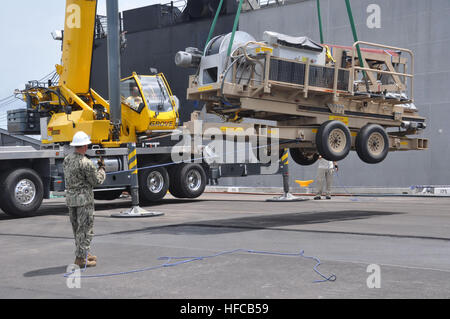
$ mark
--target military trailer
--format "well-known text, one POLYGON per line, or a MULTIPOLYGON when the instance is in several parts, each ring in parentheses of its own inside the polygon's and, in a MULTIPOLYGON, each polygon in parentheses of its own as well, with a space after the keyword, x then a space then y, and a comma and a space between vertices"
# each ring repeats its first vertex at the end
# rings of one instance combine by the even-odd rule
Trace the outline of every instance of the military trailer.
POLYGON ((425 150, 428 146, 428 139, 416 137, 426 126, 425 119, 419 115, 414 103, 414 53, 406 49, 359 41, 350 47, 319 44, 306 37, 297 37, 266 31, 262 41, 258 41, 246 32, 238 31, 211 39, 203 52, 195 48, 189 48, 177 54, 175 63, 180 67, 195 68, 197 72, 190 77, 186 98, 203 102, 208 113, 216 114, 228 122, 240 122, 246 118, 274 121, 279 132, 280 148, 289 148, 293 160, 302 165, 309 165, 315 162, 320 155, 329 160, 336 161, 344 159, 351 150, 355 150, 362 161, 373 164, 382 162, 390 151, 425 150))

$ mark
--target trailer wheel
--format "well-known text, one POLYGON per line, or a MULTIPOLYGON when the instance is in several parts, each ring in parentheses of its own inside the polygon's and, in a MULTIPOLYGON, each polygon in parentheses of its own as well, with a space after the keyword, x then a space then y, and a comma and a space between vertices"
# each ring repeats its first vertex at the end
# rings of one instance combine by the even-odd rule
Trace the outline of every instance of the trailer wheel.
POLYGON ((198 164, 193 163, 189 164, 181 164, 174 168, 171 172, 171 182, 170 191, 173 196, 179 198, 189 198, 191 199, 196 198, 202 195, 206 187, 207 177, 206 179, 206 174, 202 166, 198 164))
POLYGON ((22 168, 6 172, 2 176, 2 186, 0 190, 0 201, 2 210, 8 215, 16 217, 28 217, 38 210, 43 200, 44 190, 42 179, 34 170, 26 168, 22 168))
POLYGON ((291 148, 290 150, 290 154, 293 160, 298 164, 304 166, 308 166, 313 164, 317 161, 319 157, 319 153, 307 153, 298 148, 291 148))
POLYGON ((355 145, 357 153, 361 160, 365 162, 370 164, 374 164, 379 163, 385 159, 388 153, 389 149, 389 139, 387 134, 385 130, 382 126, 375 124, 368 124, 361 129, 358 133, 356 138, 355 145))
POLYGON ((334 120, 328 121, 322 124, 318 130, 316 137, 316 145, 320 155, 324 158, 330 161, 338 161, 344 159, 348 154, 351 148, 351 136, 350 131, 346 125, 342 122, 334 120))
POLYGON ((169 186, 169 178, 167 170, 163 167, 156 167, 154 168, 145 169, 140 171, 138 176, 139 180, 139 194, 140 200, 149 202, 161 200, 166 194, 168 190, 169 186))

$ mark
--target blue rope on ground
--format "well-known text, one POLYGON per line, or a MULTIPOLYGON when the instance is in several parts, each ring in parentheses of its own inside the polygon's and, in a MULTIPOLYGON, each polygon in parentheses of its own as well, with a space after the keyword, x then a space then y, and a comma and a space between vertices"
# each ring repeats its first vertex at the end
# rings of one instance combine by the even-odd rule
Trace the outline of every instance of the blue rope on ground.
MULTIPOLYGON (((160 260, 166 260, 165 264, 133 270, 120 272, 105 274, 81 275, 76 277, 83 278, 98 278, 118 276, 142 272, 159 269, 167 267, 173 267, 192 262, 199 261, 216 257, 241 252, 255 254, 262 254, 280 256, 284 256, 301 257, 314 260, 316 263, 313 269, 322 279, 320 280, 315 280, 314 283, 319 283, 329 281, 336 282, 336 275, 332 274, 328 277, 324 275, 317 269, 321 262, 317 257, 308 256, 304 255, 304 251, 302 250, 298 253, 286 253, 239 249, 224 251, 215 254, 204 256, 192 256, 172 257, 166 256, 157 258, 160 260)), ((64 274, 64 278, 72 277, 76 271, 64 274)), ((86 264, 84 269, 80 272, 85 273, 86 269, 86 264)), ((86 263, 87 265, 87 256, 86 258, 86 263)))

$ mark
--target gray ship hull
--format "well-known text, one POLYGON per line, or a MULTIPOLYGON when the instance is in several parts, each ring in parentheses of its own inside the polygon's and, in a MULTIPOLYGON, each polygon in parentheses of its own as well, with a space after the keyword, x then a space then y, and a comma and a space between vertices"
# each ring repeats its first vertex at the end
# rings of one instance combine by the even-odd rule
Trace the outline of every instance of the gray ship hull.
MULTIPOLYGON (((339 187, 339 193, 352 192, 352 186, 362 188, 385 188, 387 192, 395 188, 406 189, 414 185, 450 185, 450 170, 447 165, 450 160, 449 142, 450 138, 450 116, 448 110, 450 106, 450 65, 447 60, 450 47, 450 2, 443 0, 420 1, 416 0, 352 0, 352 5, 359 40, 412 49, 415 54, 415 104, 419 110, 419 114, 427 118, 428 127, 421 136, 430 140, 430 149, 425 151, 391 152, 381 164, 373 165, 363 163, 354 151, 339 164, 340 169, 333 186, 339 187)), ((200 104, 185 99, 189 75, 195 71, 175 67, 174 60, 175 53, 188 47, 204 47, 211 22, 208 18, 195 21, 182 22, 150 30, 135 31, 127 35, 128 44, 122 55, 122 76, 133 72, 148 73, 150 67, 154 67, 166 75, 175 95, 181 100, 181 121, 188 120, 192 111, 202 109, 200 104)), ((319 41, 319 30, 316 9, 316 1, 310 0, 297 3, 245 12, 241 15, 239 29, 248 32, 258 39, 268 30, 298 36, 306 36, 319 41)), ((321 0, 324 43, 342 45, 352 45, 353 40, 344 0, 321 0)), ((96 44, 92 82, 94 87, 106 96, 106 40, 99 40, 96 44)), ((264 176, 241 178, 220 179, 221 185, 264 187, 281 187, 282 179, 264 176)), ((296 186, 294 179, 307 180, 316 178, 316 165, 309 167, 300 166, 290 161, 291 186, 296 186)), ((216 29, 216 35, 231 32, 234 15, 222 15, 216 29)))

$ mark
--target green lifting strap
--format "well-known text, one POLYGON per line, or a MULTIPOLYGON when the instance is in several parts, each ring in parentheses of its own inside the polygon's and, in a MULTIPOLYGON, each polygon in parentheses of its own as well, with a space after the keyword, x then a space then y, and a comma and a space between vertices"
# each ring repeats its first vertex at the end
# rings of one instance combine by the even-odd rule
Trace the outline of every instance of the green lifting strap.
MULTIPOLYGON (((346 2, 347 10, 351 26, 354 40, 354 42, 357 42, 358 40, 356 29, 353 16, 351 7, 350 0, 345 0, 346 2)), ((362 68, 364 66, 360 49, 359 44, 357 45, 357 49, 359 60, 362 68)))
POLYGON ((221 0, 218 7, 210 29, 208 37, 206 42, 204 51, 203 55, 207 54, 206 53, 206 49, 208 44, 211 39, 215 29, 216 24, 220 14, 220 12, 222 8, 224 0, 221 0))
MULTIPOLYGON (((350 0, 345 0, 348 14, 352 30, 354 41, 355 42, 359 41, 358 40, 356 29, 353 16, 351 7, 350 0)), ((359 44, 356 47, 361 68, 362 67, 364 67, 364 64, 359 44)), ((369 91, 369 86, 367 78, 367 75, 365 71, 362 71, 363 75, 363 76, 365 80, 367 91, 369 91)))
POLYGON ((323 32, 322 25, 321 11, 320 4, 320 0, 317 0, 317 9, 319 25, 320 39, 321 44, 325 43, 324 42, 323 32))
POLYGON ((243 0, 240 0, 238 9, 236 15, 233 27, 233 29, 229 45, 227 55, 227 57, 230 57, 232 52, 231 52, 234 40, 236 30, 237 30, 238 25, 242 7, 243 3, 243 0))

